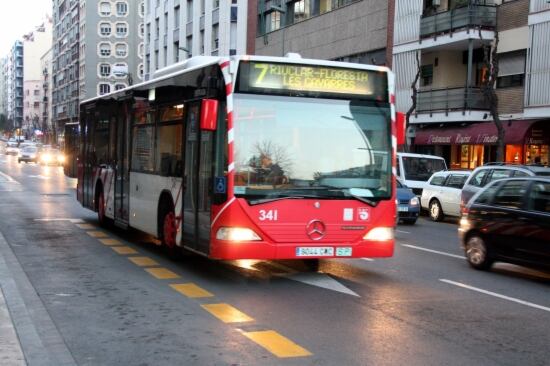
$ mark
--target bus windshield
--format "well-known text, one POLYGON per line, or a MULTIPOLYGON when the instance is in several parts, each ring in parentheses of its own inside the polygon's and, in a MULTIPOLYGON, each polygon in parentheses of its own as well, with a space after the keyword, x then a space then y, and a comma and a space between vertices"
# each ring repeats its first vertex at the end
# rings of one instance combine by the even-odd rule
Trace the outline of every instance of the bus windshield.
POLYGON ((374 199, 388 199, 391 195, 391 157, 390 110, 386 103, 382 107, 373 102, 345 100, 245 94, 235 94, 235 131, 234 135, 235 157, 235 195, 256 198, 298 197, 333 198, 370 197, 374 199))

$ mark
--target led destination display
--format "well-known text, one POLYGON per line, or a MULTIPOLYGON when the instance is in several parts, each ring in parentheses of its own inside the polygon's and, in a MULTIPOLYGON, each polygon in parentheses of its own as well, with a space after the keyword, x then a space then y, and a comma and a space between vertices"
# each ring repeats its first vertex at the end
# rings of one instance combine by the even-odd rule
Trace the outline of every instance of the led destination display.
POLYGON ((304 65, 256 62, 248 62, 240 65, 239 91, 254 92, 266 91, 286 93, 293 92, 339 94, 365 96, 368 100, 374 97, 386 99, 387 89, 387 73, 368 70, 349 69, 310 65, 304 65))

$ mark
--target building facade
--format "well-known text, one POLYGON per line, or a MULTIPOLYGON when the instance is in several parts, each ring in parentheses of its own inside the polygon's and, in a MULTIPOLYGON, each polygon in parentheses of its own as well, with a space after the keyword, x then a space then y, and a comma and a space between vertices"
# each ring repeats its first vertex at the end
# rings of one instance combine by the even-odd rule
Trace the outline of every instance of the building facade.
POLYGON ((52 50, 51 48, 43 54, 40 60, 42 73, 42 77, 41 84, 43 92, 43 99, 41 111, 41 129, 44 134, 44 140, 48 143, 56 143, 57 130, 52 122, 52 106, 51 102, 52 98, 52 50))
POLYGON ((251 18, 256 20, 256 27, 253 45, 249 43, 249 49, 260 55, 283 56, 289 52, 300 53, 303 57, 382 65, 387 65, 386 51, 388 46, 388 1, 384 0, 296 0, 292 1, 274 0, 251 0, 255 5, 251 18))
POLYGON ((22 127, 23 119, 23 54, 23 43, 20 41, 16 41, 10 50, 7 61, 7 78, 6 82, 7 86, 7 109, 8 121, 13 124, 13 128, 18 128, 22 127))
POLYGON ((35 131, 41 131, 42 127, 41 118, 42 105, 44 101, 43 86, 42 80, 43 72, 41 65, 41 58, 45 52, 51 48, 52 40, 52 26, 51 19, 47 19, 43 24, 39 26, 33 31, 23 36, 23 51, 24 53, 23 64, 23 129, 27 136, 31 136, 35 131))
POLYGON ((248 0, 145 0, 145 79, 152 77, 154 71, 193 56, 206 55, 233 55, 246 53, 246 41, 248 0))
POLYGON ((142 1, 132 0, 90 0, 86 1, 70 0, 54 0, 54 23, 53 68, 52 89, 53 119, 56 124, 57 131, 62 134, 65 123, 79 121, 79 101, 118 90, 143 80, 143 20, 144 6, 142 1))
MULTIPOLYGON (((490 105, 483 94, 482 85, 492 74, 486 63, 494 49, 498 58, 499 70, 496 79, 496 91, 499 101, 498 109, 500 118, 505 128, 506 162, 517 163, 548 162, 548 142, 540 136, 550 136, 549 126, 545 121, 535 120, 529 112, 530 104, 544 102, 530 99, 533 82, 526 78, 534 42, 530 42, 534 32, 529 23, 529 9, 533 10, 533 0, 494 1, 490 0, 449 0, 433 1, 411 0, 395 0, 393 67, 396 73, 396 94, 398 111, 405 112, 412 106, 413 82, 418 74, 416 107, 410 121, 408 135, 415 151, 443 156, 451 168, 471 169, 488 162, 495 161, 496 155, 497 133, 490 112, 490 105), (485 49, 491 50, 486 56, 485 49)), ((539 45, 548 51, 548 37, 539 45)), ((541 76, 538 71, 532 76, 538 80, 541 76)), ((539 90, 544 87, 534 82, 539 90)))
POLYGON ((7 70, 8 64, 8 57, 4 57, 0 58, 0 114, 3 114, 7 118, 8 113, 7 108, 7 80, 8 74, 7 70))

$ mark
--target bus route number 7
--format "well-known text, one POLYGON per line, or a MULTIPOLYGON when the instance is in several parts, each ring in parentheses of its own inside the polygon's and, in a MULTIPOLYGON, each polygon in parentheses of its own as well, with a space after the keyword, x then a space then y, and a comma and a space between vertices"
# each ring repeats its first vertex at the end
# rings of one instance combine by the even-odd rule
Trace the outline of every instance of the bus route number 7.
POLYGON ((260 210, 259 213, 259 220, 262 221, 277 221, 278 219, 278 210, 260 210))

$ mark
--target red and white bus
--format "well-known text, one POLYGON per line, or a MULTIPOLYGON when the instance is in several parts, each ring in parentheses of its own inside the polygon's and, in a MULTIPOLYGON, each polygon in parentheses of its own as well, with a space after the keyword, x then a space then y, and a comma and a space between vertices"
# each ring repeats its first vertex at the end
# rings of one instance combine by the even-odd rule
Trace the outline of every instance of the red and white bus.
POLYGON ((99 221, 136 229, 157 236, 168 249, 182 248, 216 259, 300 259, 374 257, 390 257, 393 253, 396 216, 395 157, 397 143, 392 73, 385 67, 306 59, 290 54, 285 57, 242 56, 229 58, 197 57, 157 71, 152 80, 85 101, 81 105, 77 196, 82 205, 98 212, 99 221))

